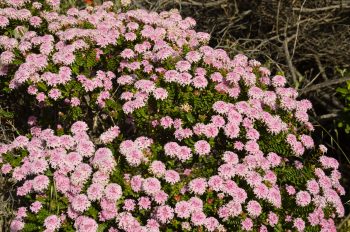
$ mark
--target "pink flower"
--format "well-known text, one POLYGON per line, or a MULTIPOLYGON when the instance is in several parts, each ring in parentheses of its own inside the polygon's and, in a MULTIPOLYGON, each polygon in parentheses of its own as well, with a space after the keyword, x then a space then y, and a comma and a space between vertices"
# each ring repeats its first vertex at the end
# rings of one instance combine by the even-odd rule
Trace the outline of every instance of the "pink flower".
POLYGON ((77 134, 82 132, 86 132, 88 129, 88 127, 86 123, 82 121, 78 121, 74 123, 71 127, 71 131, 73 134, 77 134))
POLYGON ((126 199, 124 202, 124 204, 123 209, 127 211, 134 211, 135 207, 135 201, 132 199, 126 199))
POLYGON ((191 174, 192 170, 190 169, 185 169, 183 173, 185 176, 189 176, 191 174))
POLYGON ((191 66, 191 64, 187 61, 182 60, 184 61, 178 61, 176 64, 176 69, 181 72, 185 72, 190 70, 191 66))
POLYGON ((180 147, 176 142, 168 142, 168 143, 164 145, 164 150, 166 155, 173 158, 174 157, 178 154, 180 147))
POLYGON ((177 154, 177 158, 183 162, 189 160, 192 156, 191 149, 189 147, 185 146, 181 146, 180 148, 179 146, 179 150, 177 154))
POLYGON ((168 97, 168 93, 167 90, 166 90, 163 88, 156 88, 153 90, 153 94, 156 100, 164 100, 168 97))
POLYGON ((124 49, 120 54, 122 58, 127 59, 133 58, 135 55, 135 54, 132 49, 126 48, 128 49, 124 49))
POLYGON ((151 208, 151 200, 147 197, 140 197, 138 201, 138 206, 139 204, 140 209, 144 209, 146 210, 151 208))
POLYGON ((219 192, 223 187, 223 180, 220 176, 216 175, 211 177, 210 178, 208 182, 209 189, 210 188, 214 190, 214 191, 219 192))
POLYGON ((176 171, 172 170, 167 170, 165 173, 165 178, 166 182, 171 183, 169 184, 174 184, 180 181, 180 176, 176 171))
POLYGON ((211 231, 215 231, 219 226, 219 223, 217 219, 213 217, 207 217, 204 222, 204 225, 207 230, 213 232, 211 231))
POLYGON ((154 230, 154 232, 159 231, 159 227, 160 227, 159 223, 154 219, 148 219, 147 222, 146 227, 148 230, 153 232, 154 230))
POLYGON ((30 209, 33 213, 38 213, 42 207, 42 206, 41 202, 37 201, 35 201, 35 202, 31 204, 30 209))
POLYGON ((98 183, 93 183, 88 187, 87 192, 88 199, 92 201, 100 200, 101 199, 103 195, 104 187, 102 184, 98 183))
POLYGON ((233 139, 233 138, 237 138, 239 134, 240 130, 239 126, 235 123, 230 122, 226 124, 224 128, 225 135, 230 138, 233 139))
POLYGON ((268 230, 266 226, 265 225, 261 225, 259 231, 260 232, 268 232, 268 230))
POLYGON ((218 168, 218 172, 219 176, 225 179, 229 179, 235 175, 235 170, 232 164, 227 163, 222 165, 218 168))
POLYGON ((173 119, 171 117, 167 116, 162 118, 161 117, 160 124, 161 126, 165 128, 170 128, 173 124, 173 119))
POLYGON ((184 201, 179 201, 178 203, 177 201, 175 208, 175 212, 177 215, 177 217, 182 218, 186 218, 186 219, 190 217, 191 211, 191 206, 188 202, 184 201))
POLYGON ((198 62, 201 58, 201 54, 199 52, 195 51, 191 51, 186 54, 186 58, 189 62, 193 63, 194 62, 198 62))
POLYGON ((205 222, 206 216, 203 212, 199 211, 196 211, 192 213, 191 217, 191 221, 194 226, 199 226, 204 224, 205 222))
POLYGON ((196 197, 193 197, 189 199, 188 202, 190 203, 191 207, 191 211, 202 211, 203 209, 203 202, 200 198, 196 197))
POLYGON ((321 144, 320 146, 319 144, 319 148, 322 153, 326 153, 327 151, 327 147, 321 144))
POLYGON ((309 180, 307 183, 307 190, 311 193, 315 195, 319 193, 319 189, 320 191, 319 185, 316 180, 312 179, 313 180, 309 180))
POLYGON ((148 194, 154 194, 160 191, 161 189, 161 184, 159 180, 151 177, 144 180, 142 186, 143 190, 148 194))
POLYGON ((135 33, 131 32, 129 32, 125 34, 125 39, 128 41, 132 41, 136 40, 137 37, 135 33))
POLYGON ((294 195, 296 192, 295 188, 292 186, 286 186, 287 193, 290 195, 294 195))
POLYGON ((271 227, 273 227, 278 223, 278 219, 279 219, 278 215, 273 212, 270 212, 268 215, 268 222, 271 227))
POLYGON ((201 141, 197 141, 194 146, 195 148, 195 152, 200 155, 206 155, 210 153, 210 146, 208 142, 204 140, 199 140, 201 141))
POLYGON ((141 191, 142 184, 143 182, 143 178, 142 180, 141 176, 137 175, 139 176, 134 176, 132 177, 130 182, 132 190, 135 192, 137 192, 141 191))
POLYGON ((222 101, 218 101, 214 103, 213 106, 214 111, 218 112, 219 114, 223 114, 227 113, 229 109, 228 110, 228 106, 227 103, 226 103, 222 101))
POLYGON ((252 219, 248 218, 244 219, 246 220, 243 220, 241 224, 242 224, 242 228, 246 231, 251 231, 253 227, 253 223, 252 219))
POLYGON ((32 185, 33 183, 33 189, 38 192, 40 192, 48 188, 49 182, 50 182, 48 177, 44 175, 38 175, 40 176, 36 176, 33 180, 32 185))
POLYGON ((27 92, 32 95, 36 95, 38 93, 38 89, 34 86, 32 85, 28 87, 27 92))
POLYGON ((8 18, 4 16, 0 16, 0 27, 3 28, 7 27, 9 23, 9 22, 8 18))
POLYGON ((236 153, 229 151, 225 151, 223 155, 223 159, 226 163, 234 165, 234 164, 238 164, 239 161, 238 156, 236 153))
POLYGON ((98 227, 98 225, 94 219, 84 216, 80 216, 75 220, 74 227, 76 228, 77 232, 96 232, 98 227))
POLYGON ((158 160, 151 162, 150 168, 151 172, 157 176, 158 177, 160 177, 164 175, 166 171, 166 167, 164 163, 160 161, 156 161, 158 160))
POLYGON ((0 62, 5 65, 7 64, 11 64, 13 60, 15 57, 15 56, 12 52, 8 51, 5 51, 1 53, 0 56, 0 62))
POLYGON ((240 141, 236 141, 234 144, 234 148, 239 151, 243 150, 244 146, 244 144, 240 141))
POLYGON ((310 149, 314 147, 314 142, 313 140, 310 136, 306 135, 302 135, 301 137, 301 141, 306 148, 310 149))
POLYGON ((105 144, 112 142, 120 133, 119 127, 118 126, 115 126, 111 127, 106 131, 100 135, 100 140, 105 144))
POLYGON ((321 163, 322 166, 326 169, 338 169, 339 165, 339 164, 337 160, 331 157, 323 156, 322 155, 319 159, 321 163))
POLYGON ((210 79, 214 82, 218 82, 218 83, 222 82, 223 78, 221 74, 222 73, 217 72, 213 73, 210 77, 210 79))
POLYGON ((247 206, 247 210, 250 216, 254 217, 258 217, 261 213, 262 212, 262 208, 258 202, 253 200, 252 200, 248 202, 247 206))
POLYGON ((156 215, 155 215, 157 219, 158 220, 162 223, 165 224, 171 220, 174 216, 174 211, 170 206, 166 205, 162 206, 159 206, 156 211, 156 215))
POLYGON ((134 149, 130 151, 131 152, 126 153, 126 159, 130 166, 132 166, 136 167, 140 165, 144 157, 142 152, 140 150, 134 149))
POLYGON ((56 100, 60 97, 61 97, 61 93, 60 90, 56 89, 51 89, 49 92, 48 96, 53 99, 56 100))
POLYGON ((293 223, 293 227, 296 228, 298 232, 300 232, 304 231, 305 228, 305 224, 304 220, 300 218, 295 218, 297 219, 294 219, 293 223))
POLYGON ((34 16, 30 18, 29 21, 30 24, 35 27, 39 27, 42 22, 42 19, 41 18, 37 16, 34 16))
POLYGON ((39 93, 36 95, 36 99, 40 102, 41 102, 45 101, 46 97, 47 96, 43 93, 39 93))
POLYGON ((12 166, 9 164, 4 164, 1 168, 1 172, 6 175, 7 174, 12 170, 12 166))
POLYGON ((48 229, 53 231, 60 228, 61 223, 60 218, 59 218, 55 215, 51 215, 47 217, 44 222, 44 226, 48 229))
POLYGON ((23 207, 22 207, 18 208, 18 209, 16 213, 16 218, 19 219, 25 219, 23 218, 27 217, 27 208, 23 207))
POLYGON ((259 198, 262 199, 267 197, 269 192, 268 189, 265 184, 261 183, 262 184, 257 184, 253 190, 254 194, 259 198))
POLYGON ((78 194, 80 195, 75 196, 72 201, 71 204, 73 209, 78 212, 83 212, 87 210, 90 206, 91 205, 90 201, 89 201, 87 196, 83 194, 78 194))
POLYGON ((208 80, 203 76, 197 76, 193 78, 192 81, 192 85, 196 88, 201 89, 207 87, 208 83, 208 80))
POLYGON ((168 194, 167 194, 163 191, 161 190, 153 194, 153 196, 154 200, 157 204, 162 205, 166 202, 168 198, 168 194))
POLYGON ((296 194, 296 201, 297 205, 302 206, 304 206, 302 207, 309 205, 311 201, 311 197, 309 193, 305 191, 301 191, 296 194))
POLYGON ((106 185, 104 192, 107 199, 111 201, 117 201, 122 195, 122 189, 120 185, 113 183, 106 185))
POLYGON ((207 183, 205 179, 206 178, 198 178, 190 181, 189 186, 190 191, 191 191, 196 194, 201 195, 205 193, 207 187, 207 183))
POLYGON ((69 178, 63 175, 55 175, 54 178, 56 187, 58 191, 62 193, 66 193, 69 189, 70 185, 70 181, 69 178))
POLYGON ((191 226, 189 222, 183 222, 181 223, 181 227, 183 230, 187 230, 190 231, 191 230, 191 226))
POLYGON ((22 221, 18 220, 14 219, 16 220, 12 220, 10 227, 11 232, 16 232, 21 231, 24 227, 24 223, 22 221))
POLYGON ((280 159, 282 158, 275 153, 271 152, 269 154, 268 152, 267 158, 270 163, 271 166, 274 167, 278 166, 281 162, 282 159, 280 159))
POLYGON ((280 75, 277 75, 273 77, 272 80, 272 85, 275 87, 283 87, 286 83, 287 82, 285 77, 284 77, 280 75))

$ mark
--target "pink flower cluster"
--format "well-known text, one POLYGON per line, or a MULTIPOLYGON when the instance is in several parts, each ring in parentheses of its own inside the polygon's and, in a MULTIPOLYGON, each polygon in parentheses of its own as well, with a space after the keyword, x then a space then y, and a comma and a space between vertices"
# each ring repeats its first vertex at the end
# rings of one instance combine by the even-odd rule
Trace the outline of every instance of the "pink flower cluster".
MULTIPOLYGON (((72 219, 76 219, 75 226, 78 231, 97 231, 93 230, 78 229, 87 227, 86 223, 93 228, 97 227, 97 221, 80 216, 90 207, 92 201, 97 201, 105 210, 100 211, 100 219, 104 220, 116 215, 115 202, 122 196, 122 189, 118 184, 110 183, 109 177, 115 168, 116 164, 115 158, 112 153, 108 148, 100 148, 96 150, 87 133, 87 126, 84 122, 78 121, 72 125, 71 129, 73 136, 68 135, 56 136, 51 129, 42 130, 38 127, 31 128, 33 137, 29 140, 25 137, 21 136, 16 138, 11 144, 6 145, 2 145, 1 153, 8 152, 13 152, 18 149, 24 149, 28 152, 28 156, 23 160, 20 166, 14 168, 11 172, 11 176, 20 184, 17 189, 17 196, 24 196, 30 194, 36 194, 41 195, 53 187, 69 201, 68 211, 59 216, 53 215, 46 218, 44 225, 48 231, 53 231, 61 227, 61 221, 60 217, 67 216, 72 219), (52 178, 46 175, 48 170, 53 172, 52 178)), ((23 226, 25 215, 14 220, 11 226, 12 231, 19 231, 23 226)), ((34 214, 38 214, 42 208, 42 203, 36 200, 29 208, 34 214)))
POLYGON ((119 150, 122 155, 124 155, 129 165, 134 166, 138 166, 143 162, 147 162, 148 160, 147 156, 145 155, 150 152, 149 149, 153 142, 152 139, 150 139, 146 137, 139 137, 134 141, 130 140, 126 140, 124 141, 120 144, 120 148, 119 150))
POLYGON ((107 144, 112 142, 120 133, 119 127, 118 126, 114 126, 110 128, 107 131, 103 132, 100 136, 100 140, 101 140, 103 144, 107 144))

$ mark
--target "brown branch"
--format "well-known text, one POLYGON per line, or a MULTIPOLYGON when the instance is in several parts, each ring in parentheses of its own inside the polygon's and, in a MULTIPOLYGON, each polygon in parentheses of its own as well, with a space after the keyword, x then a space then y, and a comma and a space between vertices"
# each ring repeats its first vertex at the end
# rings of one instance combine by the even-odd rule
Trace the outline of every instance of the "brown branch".
POLYGON ((184 2, 180 1, 179 0, 180 4, 185 5, 192 5, 196 6, 209 7, 218 6, 224 3, 225 3, 229 2, 226 0, 216 1, 204 3, 203 2, 199 2, 191 0, 188 0, 188 2, 184 2))
POLYGON ((306 0, 304 0, 301 6, 301 10, 300 10, 296 25, 297 25, 296 31, 295 34, 295 38, 292 51, 291 59, 292 61, 295 53, 295 51, 298 39, 300 25, 301 17, 301 11, 303 10, 304 6, 304 5, 306 2, 306 0))
POLYGON ((315 12, 325 11, 339 9, 350 9, 350 5, 334 5, 330 6, 317 8, 292 8, 293 11, 298 11, 302 13, 306 13, 315 12))
POLYGON ((315 54, 314 57, 318 67, 320 71, 321 75, 322 76, 324 80, 328 80, 328 78, 326 74, 325 70, 318 56, 315 54))
POLYGON ((324 114, 324 115, 319 116, 320 120, 330 120, 336 118, 340 116, 339 114, 335 112, 335 113, 324 114))
POLYGON ((286 61, 290 70, 290 71, 292 75, 293 83, 296 88, 299 86, 297 86, 298 84, 297 75, 296 75, 294 66, 291 59, 288 46, 288 41, 286 38, 283 43, 283 45, 286 61))
POLYGON ((301 94, 305 94, 312 91, 316 91, 329 86, 339 84, 348 81, 350 81, 350 77, 343 77, 345 78, 336 79, 327 81, 317 84, 314 85, 303 89, 302 91, 301 89, 301 94))
POLYGON ((168 1, 158 1, 161 8, 165 8, 166 6, 171 5, 177 4, 181 6, 198 6, 207 8, 211 7, 220 6, 223 4, 229 2, 226 0, 215 1, 204 3, 205 2, 200 2, 192 0, 185 1, 177 0, 172 0, 168 1))

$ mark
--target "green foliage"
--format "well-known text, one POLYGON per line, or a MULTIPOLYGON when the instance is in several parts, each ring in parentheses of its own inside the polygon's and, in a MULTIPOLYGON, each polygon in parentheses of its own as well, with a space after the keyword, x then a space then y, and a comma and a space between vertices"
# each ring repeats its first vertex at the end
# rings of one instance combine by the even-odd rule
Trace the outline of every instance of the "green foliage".
POLYGON ((338 87, 336 90, 339 94, 344 103, 344 108, 343 108, 341 113, 341 117, 337 119, 338 123, 338 127, 341 128, 348 134, 350 133, 350 81, 349 81, 342 87, 338 87))

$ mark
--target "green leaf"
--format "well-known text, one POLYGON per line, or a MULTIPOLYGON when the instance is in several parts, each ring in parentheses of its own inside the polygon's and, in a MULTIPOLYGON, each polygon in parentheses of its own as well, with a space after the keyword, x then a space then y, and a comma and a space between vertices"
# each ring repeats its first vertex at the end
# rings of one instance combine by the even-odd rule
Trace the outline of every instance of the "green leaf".
POLYGON ((92 206, 88 208, 90 209, 87 210, 87 214, 94 218, 95 219, 97 219, 99 211, 95 208, 92 206))
POLYGON ((14 114, 11 112, 6 111, 0 108, 0 118, 11 119, 14 117, 14 114))
POLYGON ((42 83, 44 82, 39 82, 38 84, 37 82, 38 89, 41 91, 45 91, 46 92, 48 90, 46 84, 42 83))
POLYGON ((106 223, 102 223, 104 224, 100 224, 98 227, 97 232, 103 232, 108 226, 108 224, 106 223))
POLYGON ((194 123, 195 122, 195 118, 194 117, 191 113, 187 113, 186 116, 187 119, 190 123, 194 123))
POLYGON ((97 62, 96 59, 96 52, 97 51, 93 50, 87 54, 86 61, 86 66, 89 68, 93 67, 97 62))
POLYGON ((349 90, 345 88, 338 87, 336 90, 338 92, 344 94, 348 94, 349 92, 349 90))

